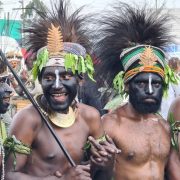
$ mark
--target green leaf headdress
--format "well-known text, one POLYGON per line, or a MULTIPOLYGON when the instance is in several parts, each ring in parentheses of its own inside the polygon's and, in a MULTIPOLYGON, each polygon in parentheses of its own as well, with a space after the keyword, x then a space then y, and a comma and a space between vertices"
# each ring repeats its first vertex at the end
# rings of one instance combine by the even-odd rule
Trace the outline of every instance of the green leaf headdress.
POLYGON ((170 26, 169 28, 170 20, 170 16, 168 13, 164 13, 163 8, 159 8, 156 10, 154 10, 145 5, 143 7, 137 6, 133 4, 129 4, 117 2, 112 5, 112 10, 105 11, 98 23, 100 24, 101 28, 96 37, 99 37, 95 48, 98 59, 100 59, 99 71, 99 75, 108 85, 108 89, 116 89, 118 93, 122 94, 125 93, 124 88, 124 84, 134 77, 137 73, 146 72, 151 72, 158 73, 164 80, 164 95, 166 95, 168 86, 170 82, 176 83, 177 79, 175 75, 169 68, 166 64, 167 64, 165 55, 163 51, 168 44, 172 42, 172 37, 170 33, 170 26))
POLYGON ((118 91, 118 93, 122 94, 123 95, 125 93, 124 88, 124 83, 126 83, 132 79, 133 77, 139 73, 144 72, 150 72, 159 74, 164 81, 163 92, 165 97, 167 97, 168 88, 170 83, 174 84, 178 84, 179 78, 174 72, 168 65, 166 61, 165 54, 161 49, 153 46, 145 45, 139 45, 132 48, 125 49, 121 55, 120 57, 124 68, 124 71, 122 71, 116 75, 113 81, 114 87, 114 89, 118 91))
POLYGON ((48 31, 47 44, 48 45, 44 47, 39 50, 37 54, 37 58, 35 62, 32 71, 33 77, 35 80, 41 71, 42 71, 43 67, 50 66, 61 66, 65 67, 66 70, 70 69, 74 74, 77 73, 80 75, 86 73, 89 77, 90 79, 94 80, 93 77, 94 70, 92 60, 90 56, 86 54, 86 51, 84 47, 79 44, 75 43, 67 42, 63 42, 63 39, 60 27, 55 27, 52 23, 51 26, 48 31))
POLYGON ((89 22, 91 21, 91 16, 86 13, 82 13, 83 7, 80 8, 72 12, 70 1, 62 0, 55 0, 51 1, 51 5, 44 10, 35 12, 37 13, 36 20, 32 22, 30 26, 24 29, 25 35, 25 42, 28 50, 37 55, 34 63, 34 67, 32 72, 34 79, 36 78, 45 66, 55 63, 55 58, 59 59, 58 63, 65 67, 67 69, 71 69, 73 73, 77 73, 80 75, 83 73, 87 73, 92 80, 94 71, 93 64, 91 58, 88 54, 92 51, 92 43, 90 40, 91 35, 90 30, 89 22))

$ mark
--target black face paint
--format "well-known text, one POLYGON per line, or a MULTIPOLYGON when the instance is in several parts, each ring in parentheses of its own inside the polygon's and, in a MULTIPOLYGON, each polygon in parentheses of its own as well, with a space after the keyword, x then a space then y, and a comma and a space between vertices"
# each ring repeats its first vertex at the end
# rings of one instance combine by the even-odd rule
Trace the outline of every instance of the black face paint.
POLYGON ((7 111, 10 104, 10 94, 12 93, 12 89, 10 88, 8 84, 4 83, 1 82, 0 85, 0 113, 3 114, 7 112, 5 111, 7 111))
POLYGON ((130 102, 133 106, 136 111, 143 114, 152 113, 156 113, 159 109, 161 104, 163 93, 163 82, 162 78, 158 75, 154 73, 140 73, 132 79, 129 83, 129 100, 130 102))
POLYGON ((40 80, 44 95, 50 106, 52 110, 59 112, 67 110, 70 105, 75 98, 77 93, 78 83, 76 76, 71 73, 73 72, 69 71, 67 72, 64 67, 58 67, 48 66, 50 67, 45 67, 42 72, 42 75, 40 80))

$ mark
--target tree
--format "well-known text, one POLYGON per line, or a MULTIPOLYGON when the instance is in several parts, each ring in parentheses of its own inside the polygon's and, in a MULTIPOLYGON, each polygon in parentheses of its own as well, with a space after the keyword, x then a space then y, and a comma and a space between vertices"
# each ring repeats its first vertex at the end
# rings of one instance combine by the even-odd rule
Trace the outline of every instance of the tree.
POLYGON ((24 26, 28 25, 32 22, 36 15, 37 10, 38 11, 43 12, 47 9, 46 5, 42 2, 44 1, 38 0, 32 0, 25 6, 24 10, 25 9, 22 14, 21 17, 22 18, 24 22, 24 26))
POLYGON ((3 3, 4 2, 0 1, 0 12, 2 12, 3 8, 2 7, 3 3))

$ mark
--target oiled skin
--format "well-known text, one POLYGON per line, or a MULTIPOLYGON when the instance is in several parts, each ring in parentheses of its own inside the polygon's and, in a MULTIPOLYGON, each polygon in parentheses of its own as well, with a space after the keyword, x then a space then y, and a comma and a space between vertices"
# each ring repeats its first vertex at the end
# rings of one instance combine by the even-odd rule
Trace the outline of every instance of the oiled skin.
POLYGON ((122 150, 121 154, 117 156, 116 160, 115 169, 115 179, 118 180, 164 180, 164 175, 165 167, 168 159, 168 155, 170 151, 170 132, 168 123, 163 120, 160 116, 156 114, 152 114, 140 115, 135 111, 130 103, 127 104, 108 114, 103 117, 103 123, 105 131, 110 135, 118 148, 122 150))

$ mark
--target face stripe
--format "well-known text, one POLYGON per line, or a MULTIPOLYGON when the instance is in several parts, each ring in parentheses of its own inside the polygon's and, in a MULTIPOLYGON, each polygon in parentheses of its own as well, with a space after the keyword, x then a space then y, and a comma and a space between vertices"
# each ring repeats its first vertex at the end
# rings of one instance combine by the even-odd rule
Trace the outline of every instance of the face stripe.
POLYGON ((153 75, 149 74, 149 93, 151 94, 153 92, 152 87, 152 76, 153 75))
POLYGON ((59 70, 56 69, 55 71, 56 79, 56 88, 58 88, 60 86, 59 82, 60 78, 59 75, 59 70))

